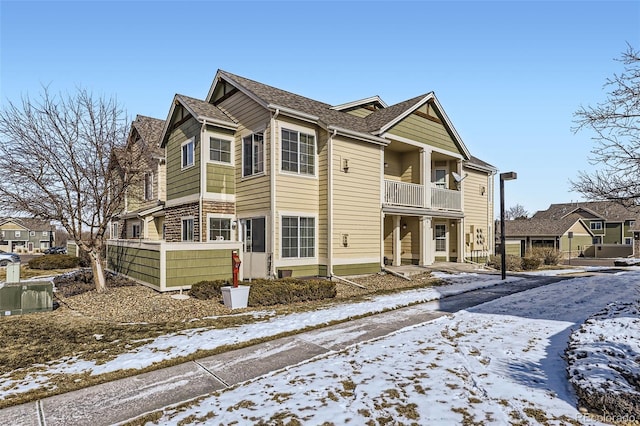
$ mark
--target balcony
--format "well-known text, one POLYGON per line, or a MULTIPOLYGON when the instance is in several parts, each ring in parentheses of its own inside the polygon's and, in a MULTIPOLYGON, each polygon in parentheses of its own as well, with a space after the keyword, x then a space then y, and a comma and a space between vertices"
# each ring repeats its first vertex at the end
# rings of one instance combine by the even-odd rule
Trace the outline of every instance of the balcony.
POLYGON ((425 194, 424 185, 403 182, 391 180, 385 180, 385 193, 384 204, 391 206, 395 206, 421 208, 427 208, 439 210, 447 210, 460 211, 462 207, 462 197, 460 191, 445 189, 430 185, 430 197, 425 203, 425 194))

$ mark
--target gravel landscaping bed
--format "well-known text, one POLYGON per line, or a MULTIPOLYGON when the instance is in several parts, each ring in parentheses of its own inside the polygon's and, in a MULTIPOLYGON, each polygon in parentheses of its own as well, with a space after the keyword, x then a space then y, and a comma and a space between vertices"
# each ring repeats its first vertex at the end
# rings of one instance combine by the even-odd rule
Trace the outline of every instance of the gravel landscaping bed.
MULTIPOLYGON (((63 296, 64 292, 56 292, 56 299, 60 306, 59 310, 75 315, 102 321, 125 323, 185 322, 190 320, 262 310, 267 308, 249 308, 232 310, 224 306, 221 300, 198 300, 194 298, 178 299, 172 297, 176 292, 161 293, 142 285, 124 285, 121 281, 117 287, 109 287, 107 293, 99 294, 92 290, 69 296, 63 296)), ((427 273, 412 276, 410 281, 385 273, 349 278, 349 280, 366 287, 365 289, 336 280, 337 297, 328 302, 361 297, 371 294, 407 288, 431 285, 436 281, 427 273)))

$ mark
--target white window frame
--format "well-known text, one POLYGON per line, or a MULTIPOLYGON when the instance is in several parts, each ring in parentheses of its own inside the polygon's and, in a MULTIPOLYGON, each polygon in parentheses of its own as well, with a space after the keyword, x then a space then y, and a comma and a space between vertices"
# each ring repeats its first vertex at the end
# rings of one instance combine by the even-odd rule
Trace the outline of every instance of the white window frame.
POLYGON ((449 187, 448 177, 449 173, 448 167, 435 167, 433 170, 433 183, 434 187, 442 189, 448 189, 449 187), (442 182, 438 182, 437 179, 437 175, 439 171, 444 172, 444 181, 442 182))
POLYGON ((280 155, 279 168, 281 173, 286 174, 304 177, 317 177, 318 170, 317 150, 318 137, 315 130, 285 123, 284 122, 280 129, 280 155), (284 158, 283 151, 284 147, 283 138, 283 131, 297 133, 297 157, 296 161, 297 167, 297 171, 283 170, 283 164, 284 158), (313 161, 311 165, 313 168, 313 173, 302 172, 300 171, 301 165, 300 136, 301 134, 313 137, 313 142, 312 155, 313 161))
POLYGON ((196 138, 192 137, 181 144, 181 169, 187 169, 195 165, 195 139, 196 138), (191 145, 190 152, 191 150, 191 157, 190 159, 187 150, 187 157, 185 160, 185 146, 191 145))
POLYGON ((49 236, 49 231, 42 231, 42 236, 49 236))
MULTIPOLYGON (((233 165, 233 156, 234 148, 233 139, 226 137, 221 137, 221 135, 213 134, 215 135, 209 134, 209 151, 208 162, 226 165, 233 165), (213 149, 212 144, 213 140, 223 141, 229 143, 229 161, 217 160, 211 158, 213 149)), ((216 150, 221 154, 225 151, 220 150, 216 150)))
POLYGON ((194 242, 195 240, 195 220, 194 216, 184 216, 186 217, 181 217, 181 241, 184 242, 194 242), (189 222, 190 220, 191 224, 191 235, 189 240, 188 236, 185 240, 185 231, 189 231, 185 229, 185 222, 189 222))
POLYGON ((602 221, 594 221, 590 222, 590 229, 593 230, 601 230, 603 229, 603 225, 602 221), (593 226, 596 225, 598 226, 593 226))
POLYGON ((16 237, 21 237, 21 231, 14 231, 15 238, 16 237))
POLYGON ((31 236, 35 236, 36 234, 36 232, 34 231, 30 231, 29 235, 31 236))
POLYGON ((305 213, 282 213, 280 217, 280 258, 284 260, 300 260, 307 261, 317 259, 318 241, 318 220, 316 215, 305 213), (303 219, 313 219, 313 246, 312 248, 313 252, 311 256, 301 256, 301 243, 300 220, 303 219), (297 232, 296 239, 296 256, 284 256, 285 237, 284 232, 284 219, 296 219, 296 228, 297 232))
POLYGON ((446 223, 435 223, 434 226, 434 248, 435 252, 440 253, 447 253, 448 251, 448 227, 446 223), (445 232, 443 237, 438 237, 437 235, 437 231, 436 231, 439 227, 443 227, 445 232), (444 241, 444 246, 445 244, 444 250, 438 250, 437 247, 438 240, 444 241))
POLYGON ((114 239, 119 239, 119 223, 117 222, 113 222, 111 225, 111 238, 114 239))
POLYGON ((145 172, 143 179, 143 196, 145 201, 153 200, 154 194, 154 183, 155 177, 153 172, 145 172))
POLYGON ((224 214, 209 213, 207 216, 207 222, 206 220, 207 228, 207 241, 221 241, 216 238, 211 239, 211 219, 220 219, 229 220, 229 232, 230 238, 222 241, 237 241, 236 234, 236 230, 237 226, 234 226, 235 216, 231 214, 224 214))
POLYGON ((242 177, 260 176, 265 174, 265 149, 264 132, 255 132, 241 138, 242 148, 242 177), (254 161, 255 149, 256 143, 262 147, 260 153, 261 161, 254 161), (246 174, 245 166, 245 162, 247 158, 249 154, 251 159, 251 173, 246 174), (251 152, 247 154, 245 147, 245 140, 251 138, 251 152), (261 137, 261 141, 256 141, 257 136, 261 137), (260 170, 258 170, 257 163, 262 166, 260 170))

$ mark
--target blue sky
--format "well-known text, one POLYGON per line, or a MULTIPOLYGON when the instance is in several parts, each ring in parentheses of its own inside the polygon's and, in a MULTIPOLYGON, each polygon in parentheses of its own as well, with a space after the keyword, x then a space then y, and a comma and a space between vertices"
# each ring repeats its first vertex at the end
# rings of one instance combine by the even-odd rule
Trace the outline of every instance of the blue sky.
POLYGON ((0 104, 19 102, 22 95, 38 96, 45 84, 54 92, 87 88, 100 95, 115 96, 131 116, 141 114, 165 119, 175 92, 203 99, 218 68, 331 104, 339 104, 378 94, 389 105, 433 90, 471 153, 504 171, 517 171, 519 180, 506 182, 506 207, 521 204, 531 213, 548 208, 548 204, 580 200, 579 194, 569 192, 569 180, 576 178, 578 171, 592 168, 587 159, 593 146, 588 132, 572 133, 573 113, 581 106, 605 100, 604 81, 623 68, 616 60, 628 43, 640 49, 640 1, 535 1, 451 1, 237 2, 203 1, 99 1, 45 2, 0 0, 0 104))

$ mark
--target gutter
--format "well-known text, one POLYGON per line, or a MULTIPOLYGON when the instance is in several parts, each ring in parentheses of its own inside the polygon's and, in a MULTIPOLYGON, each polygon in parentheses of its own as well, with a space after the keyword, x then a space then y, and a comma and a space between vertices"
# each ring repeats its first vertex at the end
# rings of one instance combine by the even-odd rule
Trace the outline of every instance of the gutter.
POLYGON ((379 145, 386 146, 391 142, 387 139, 377 136, 371 134, 358 132, 342 128, 337 126, 330 125, 326 127, 329 131, 333 131, 344 135, 352 138, 374 143, 379 145))
POLYGON ((279 115, 280 113, 309 122, 316 123, 319 121, 319 118, 320 117, 305 113, 289 108, 278 105, 272 104, 268 104, 267 108, 272 110, 275 112, 275 116, 279 115))

